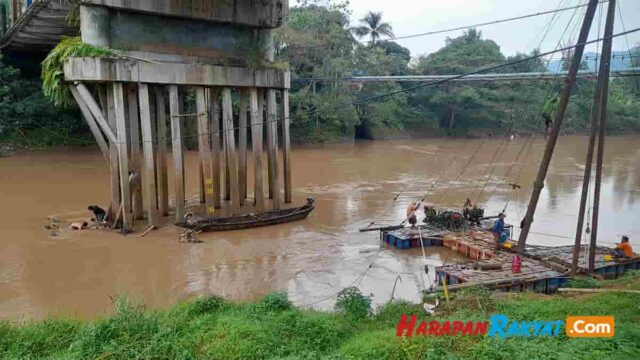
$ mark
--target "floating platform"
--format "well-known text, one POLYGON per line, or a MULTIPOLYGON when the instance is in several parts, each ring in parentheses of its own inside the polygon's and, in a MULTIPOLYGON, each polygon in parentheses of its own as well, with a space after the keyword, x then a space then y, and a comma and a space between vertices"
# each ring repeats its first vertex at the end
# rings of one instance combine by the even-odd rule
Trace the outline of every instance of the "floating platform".
MULTIPOLYGON (((508 247, 499 252, 494 251, 493 233, 480 227, 458 231, 450 231, 422 226, 418 228, 406 228, 381 232, 381 241, 401 249, 405 249, 422 246, 444 246, 469 258, 469 262, 462 264, 446 264, 436 268, 436 278, 437 290, 442 290, 445 281, 451 291, 478 285, 503 291, 530 291, 546 293, 552 293, 569 284, 573 246, 548 247, 529 245, 523 254, 520 273, 513 273, 511 267, 514 254, 508 247)), ((612 249, 597 246, 595 272, 608 279, 618 277, 628 270, 640 269, 640 257, 618 260, 605 261, 605 255, 612 255, 612 249)), ((579 268, 583 273, 587 272, 586 254, 587 246, 582 247, 579 268)))
MULTIPOLYGON (((612 249, 605 247, 596 247, 594 269, 596 273, 602 276, 606 279, 614 279, 620 276, 627 270, 640 270, 640 257, 624 259, 617 259, 614 261, 608 261, 603 258, 607 255, 612 256, 612 249)), ((553 264, 570 269, 572 264, 573 252, 574 246, 542 247, 535 247, 533 248, 528 246, 525 250, 525 256, 538 260, 544 261, 549 264, 553 264)), ((585 271, 588 267, 588 245, 582 245, 580 251, 580 255, 578 263, 579 268, 585 271)))

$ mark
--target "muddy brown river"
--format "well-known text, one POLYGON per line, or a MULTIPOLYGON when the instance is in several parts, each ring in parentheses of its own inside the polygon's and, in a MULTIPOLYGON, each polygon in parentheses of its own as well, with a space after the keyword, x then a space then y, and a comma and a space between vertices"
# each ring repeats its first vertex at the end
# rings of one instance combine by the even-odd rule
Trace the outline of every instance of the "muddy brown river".
MULTIPOLYGON (((366 294, 371 294, 376 305, 389 300, 396 277, 400 276, 394 297, 417 301, 422 284, 419 274, 423 265, 420 250, 381 249, 377 232, 361 233, 357 230, 375 220, 380 224, 400 222, 408 202, 428 194, 427 201, 439 206, 459 208, 470 195, 486 206, 486 214, 496 213, 507 204, 507 222, 518 223, 524 213, 544 145, 541 138, 515 162, 525 138, 508 143, 504 152, 497 151, 502 140, 448 140, 361 141, 356 143, 297 147, 292 151, 294 198, 300 204, 307 197, 315 197, 317 208, 306 220, 282 225, 241 231, 201 234, 202 244, 177 243, 179 229, 170 225, 141 238, 142 224, 137 226, 138 233, 125 236, 104 230, 64 231, 54 238, 44 226, 51 215, 65 223, 89 217, 85 206, 96 203, 107 207, 109 191, 107 166, 97 149, 59 149, 21 154, 0 160, 0 318, 14 321, 38 319, 53 315, 89 318, 113 310, 112 298, 124 294, 157 309, 199 294, 216 294, 234 300, 253 300, 275 290, 287 291, 296 305, 327 309, 332 308, 337 290, 355 284, 366 294), (515 193, 507 183, 517 181, 523 188, 515 193)), ((560 137, 529 240, 533 244, 557 245, 573 243, 587 138, 583 136, 560 137)), ((599 237, 604 245, 613 243, 626 233, 637 250, 640 244, 640 137, 607 137, 599 237)), ((465 260, 445 249, 426 248, 428 265, 465 260)), ((196 152, 187 154, 187 173, 197 171, 196 152)), ((191 176, 187 194, 195 196, 198 189, 191 176)))

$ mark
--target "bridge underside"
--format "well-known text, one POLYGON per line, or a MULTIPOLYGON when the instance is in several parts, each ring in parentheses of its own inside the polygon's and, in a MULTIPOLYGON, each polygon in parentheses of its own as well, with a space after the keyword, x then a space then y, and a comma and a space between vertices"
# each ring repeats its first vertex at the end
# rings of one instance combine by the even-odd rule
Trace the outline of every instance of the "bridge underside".
POLYGON ((63 0, 40 0, 33 3, 13 24, 9 30, 0 38, 0 48, 3 52, 22 53, 39 53, 45 55, 58 44, 59 41, 65 36, 74 36, 78 35, 78 29, 67 25, 67 17, 71 8, 68 2, 63 0))

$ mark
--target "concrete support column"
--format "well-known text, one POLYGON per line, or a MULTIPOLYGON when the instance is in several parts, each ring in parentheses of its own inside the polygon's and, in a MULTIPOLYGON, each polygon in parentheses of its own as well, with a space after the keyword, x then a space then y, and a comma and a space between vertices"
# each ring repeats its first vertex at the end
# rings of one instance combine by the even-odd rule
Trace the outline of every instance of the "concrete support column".
POLYGON ((110 13, 108 8, 99 6, 90 6, 80 5, 80 27, 82 39, 83 42, 91 45, 110 48, 110 13))

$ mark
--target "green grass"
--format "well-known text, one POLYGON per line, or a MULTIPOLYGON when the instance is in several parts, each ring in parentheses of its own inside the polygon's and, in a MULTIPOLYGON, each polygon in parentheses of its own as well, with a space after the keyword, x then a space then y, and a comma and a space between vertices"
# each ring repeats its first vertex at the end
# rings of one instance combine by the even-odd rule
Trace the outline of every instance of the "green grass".
MULTIPOLYGON (((515 338, 463 337, 459 336, 399 338, 395 336, 395 327, 401 314, 417 314, 419 318, 427 319, 420 306, 402 302, 387 305, 364 317, 360 307, 353 314, 348 313, 357 306, 348 304, 336 312, 322 312, 296 309, 288 300, 285 294, 274 293, 255 303, 232 303, 217 297, 204 297, 178 304, 167 310, 152 311, 125 298, 116 300, 115 314, 87 322, 67 319, 52 319, 22 324, 0 323, 0 358, 9 359, 302 359, 595 359, 640 359, 640 296, 635 294, 605 293, 571 296, 548 296, 533 294, 511 294, 506 297, 496 297, 477 288, 456 294, 451 309, 436 318, 455 320, 486 320, 490 314, 501 313, 520 320, 558 320, 570 315, 612 315, 616 317, 615 337, 611 339, 571 339, 563 335, 547 338, 515 338)), ((603 288, 611 286, 640 290, 640 276, 637 272, 618 280, 598 283, 603 288)), ((362 305, 362 299, 356 294, 353 300, 362 305)))

